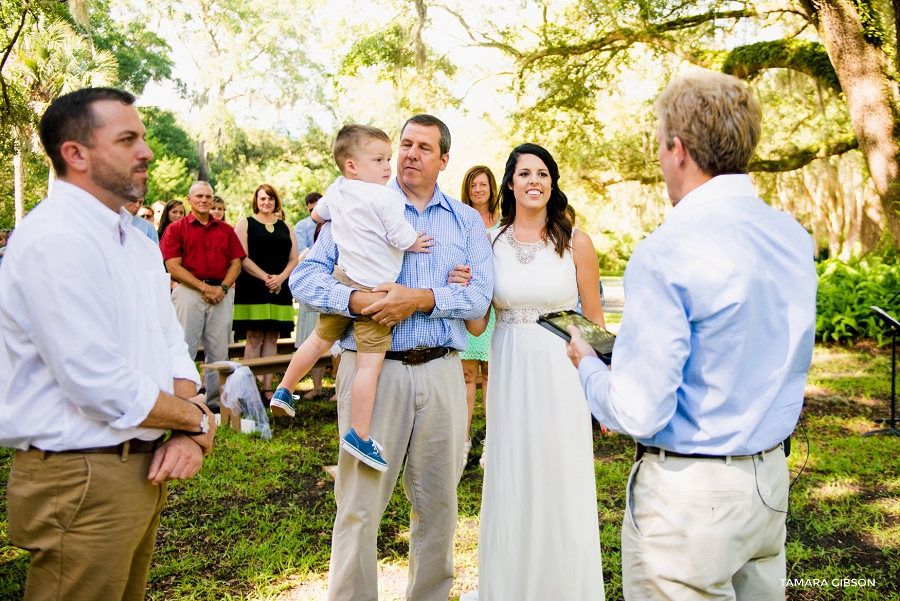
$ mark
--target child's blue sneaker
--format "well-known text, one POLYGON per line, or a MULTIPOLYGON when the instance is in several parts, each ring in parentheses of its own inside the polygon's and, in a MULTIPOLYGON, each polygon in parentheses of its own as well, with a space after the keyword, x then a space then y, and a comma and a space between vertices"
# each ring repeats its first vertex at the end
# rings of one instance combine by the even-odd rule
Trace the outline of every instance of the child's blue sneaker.
POLYGON ((293 395, 285 387, 278 387, 274 393, 270 403, 270 408, 273 414, 285 415, 291 417, 295 417, 295 410, 294 401, 300 398, 293 395))
POLYGON ((341 439, 340 444, 341 448, 345 450, 367 465, 378 471, 385 472, 388 466, 380 454, 382 448, 372 437, 367 441, 363 441, 357 434, 353 428, 341 439))

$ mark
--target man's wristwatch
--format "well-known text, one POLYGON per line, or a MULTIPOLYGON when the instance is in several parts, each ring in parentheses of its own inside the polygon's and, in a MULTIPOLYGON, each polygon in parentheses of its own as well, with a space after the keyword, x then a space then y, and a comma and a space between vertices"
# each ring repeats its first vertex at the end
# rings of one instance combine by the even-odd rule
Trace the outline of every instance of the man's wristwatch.
POLYGON ((230 286, 224 283, 220 285, 224 292, 227 294, 230 288, 230 286))

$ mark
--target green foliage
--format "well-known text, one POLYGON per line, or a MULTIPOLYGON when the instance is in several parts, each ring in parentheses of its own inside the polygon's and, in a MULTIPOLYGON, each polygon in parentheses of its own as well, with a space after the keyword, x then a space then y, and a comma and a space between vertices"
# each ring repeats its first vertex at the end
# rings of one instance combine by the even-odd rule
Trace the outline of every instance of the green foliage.
POLYGON ((863 35, 868 42, 877 47, 882 47, 885 43, 887 37, 881 22, 878 8, 872 0, 849 0, 858 13, 863 30, 863 35))
POLYGON ((638 242, 629 234, 622 234, 605 229, 600 236, 593 236, 601 275, 614 276, 621 276, 638 242))
POLYGON ((167 42, 156 34, 148 30, 143 20, 135 19, 126 22, 114 20, 110 15, 110 0, 91 0, 91 35, 94 45, 97 49, 110 51, 116 58, 118 65, 118 86, 140 95, 150 81, 160 81, 171 78, 171 70, 174 64, 170 54, 171 48, 167 42))
POLYGON ((157 200, 164 201, 178 197, 184 197, 195 179, 188 170, 185 159, 180 157, 163 156, 155 159, 151 164, 149 171, 148 192, 146 198, 147 202, 153 202, 157 200))
POLYGON ((891 313, 896 313, 883 305, 900 287, 900 266, 874 253, 861 259, 854 259, 847 262, 836 259, 829 259, 818 264, 817 269, 819 276, 817 300, 816 335, 820 340, 847 343, 862 338, 876 339, 882 345, 886 340, 883 326, 868 307, 879 306, 891 313))
POLYGON ((841 93, 840 82, 824 46, 820 43, 794 39, 781 39, 755 43, 735 48, 729 52, 722 67, 723 72, 745 79, 751 79, 763 70, 775 68, 792 69, 809 75, 836 93, 841 93))

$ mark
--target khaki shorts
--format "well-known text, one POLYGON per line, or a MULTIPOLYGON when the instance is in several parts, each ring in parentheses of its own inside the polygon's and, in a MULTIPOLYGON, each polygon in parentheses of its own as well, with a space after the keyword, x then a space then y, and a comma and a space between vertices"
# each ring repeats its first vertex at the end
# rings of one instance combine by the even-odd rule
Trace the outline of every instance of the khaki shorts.
MULTIPOLYGON (((315 333, 321 339, 332 342, 336 341, 342 338, 347 328, 352 322, 354 329, 354 336, 358 352, 366 353, 383 353, 390 350, 392 342, 391 328, 383 325, 373 320, 368 315, 360 315, 355 318, 332 314, 320 314, 316 322, 315 333)), ((361 285, 351 280, 340 267, 336 266, 332 275, 338 282, 364 292, 370 292, 372 288, 361 285)))

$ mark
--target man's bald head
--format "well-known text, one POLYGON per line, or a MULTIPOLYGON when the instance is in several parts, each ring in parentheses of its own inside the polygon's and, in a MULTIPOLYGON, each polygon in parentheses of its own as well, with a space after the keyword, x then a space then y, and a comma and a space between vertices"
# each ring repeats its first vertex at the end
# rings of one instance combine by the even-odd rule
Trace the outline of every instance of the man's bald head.
POLYGON ((213 202, 214 193, 210 183, 203 181, 196 181, 190 188, 187 199, 191 207, 191 211, 195 217, 200 219, 205 223, 213 202))

